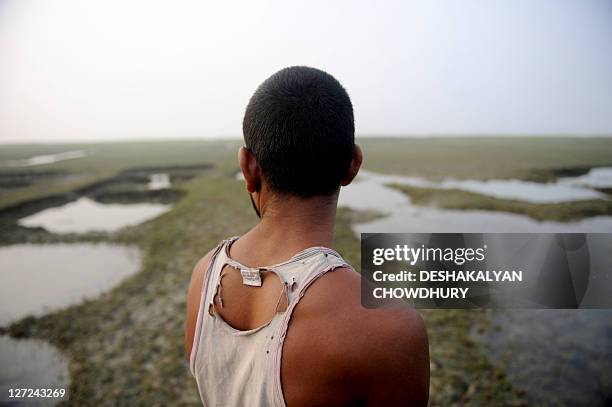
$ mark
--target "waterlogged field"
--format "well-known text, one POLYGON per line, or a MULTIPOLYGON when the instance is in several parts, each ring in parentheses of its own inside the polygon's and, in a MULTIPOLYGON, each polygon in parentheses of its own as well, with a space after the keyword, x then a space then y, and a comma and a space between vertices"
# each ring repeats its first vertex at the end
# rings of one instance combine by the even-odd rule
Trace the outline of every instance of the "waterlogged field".
MULTIPOLYGON (((3 146, 0 150, 0 244, 8 246, 30 243, 104 243, 139 248, 142 269, 98 296, 46 314, 23 318, 0 327, 0 334, 12 341, 41 340, 58 350, 66 360, 70 377, 70 405, 199 405, 198 396, 184 357, 182 338, 186 289, 193 264, 222 238, 241 234, 257 221, 243 186, 236 178, 236 149, 242 144, 237 141, 138 142, 100 144, 3 146), (168 205, 170 209, 152 219, 118 229, 52 233, 40 226, 31 228, 19 220, 52 208, 61 208, 82 198, 103 204, 124 205, 151 203, 168 205)), ((562 177, 586 175, 592 167, 612 167, 612 139, 498 138, 409 139, 361 139, 365 156, 364 167, 374 172, 419 177, 435 182, 450 178, 461 180, 508 179, 554 182, 562 177)), ((603 223, 593 219, 609 219, 608 192, 605 185, 597 188, 604 198, 544 204, 509 201, 471 192, 392 186, 363 178, 361 185, 342 194, 336 232, 336 248, 353 264, 359 267, 359 241, 354 232, 388 228, 385 219, 393 219, 394 228, 412 230, 413 223, 424 228, 437 221, 436 227, 448 227, 447 223, 469 212, 468 224, 473 225, 479 215, 501 228, 556 226, 590 228, 603 223), (540 210, 538 205, 552 205, 540 210)), ((538 405, 548 398, 544 385, 540 393, 514 379, 515 371, 507 369, 503 358, 490 352, 488 344, 511 346, 495 337, 486 343, 499 319, 489 311, 445 310, 424 310, 431 348, 431 405, 538 405)), ((601 354, 587 360, 568 344, 562 357, 598 365, 590 373, 604 369, 601 354)), ((599 346, 610 344, 610 328, 601 328, 598 321, 599 346)), ((609 376, 595 375, 600 382, 596 392, 609 394, 609 376)), ((550 372, 546 367, 527 371, 550 372)), ((589 405, 597 405, 599 399, 594 397, 589 405)), ((550 342, 550 335, 542 334, 543 339, 550 342)))

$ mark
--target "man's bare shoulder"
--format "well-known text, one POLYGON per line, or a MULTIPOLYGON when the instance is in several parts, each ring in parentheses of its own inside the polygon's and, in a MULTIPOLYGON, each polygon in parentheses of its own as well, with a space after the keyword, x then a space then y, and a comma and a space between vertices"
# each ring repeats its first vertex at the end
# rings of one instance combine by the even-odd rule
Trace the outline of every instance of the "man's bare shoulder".
MULTIPOLYGON (((426 332, 423 320, 417 312, 406 304, 399 301, 387 303, 383 308, 367 309, 361 305, 361 275, 347 268, 340 268, 332 272, 327 273, 316 281, 308 290, 300 305, 306 316, 319 319, 321 324, 332 324, 336 326, 336 334, 351 342, 350 350, 362 351, 371 348, 380 349, 380 345, 410 341, 426 340, 426 332)), ((359 358, 363 358, 363 354, 359 353, 359 358)), ((343 352, 347 357, 349 352, 343 352)), ((340 345, 347 346, 346 342, 340 345)))
POLYGON ((352 270, 341 268, 325 274, 312 285, 296 309, 294 322, 287 339, 294 338, 293 350, 309 349, 308 354, 317 353, 322 362, 317 365, 322 370, 316 374, 326 375, 338 386, 347 386, 351 389, 359 389, 370 404, 406 402, 416 405, 426 404, 428 396, 429 362, 427 334, 423 320, 415 310, 400 302, 389 303, 385 308, 367 309, 361 305, 361 276, 352 270))

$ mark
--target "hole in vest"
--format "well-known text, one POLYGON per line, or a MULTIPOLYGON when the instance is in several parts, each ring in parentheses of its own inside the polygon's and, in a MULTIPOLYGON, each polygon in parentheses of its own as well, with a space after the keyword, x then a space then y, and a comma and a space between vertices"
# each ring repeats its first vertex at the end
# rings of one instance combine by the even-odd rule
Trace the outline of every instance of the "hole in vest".
POLYGON ((288 304, 288 298, 285 285, 273 271, 261 271, 261 279, 262 283, 259 287, 244 285, 240 270, 225 264, 222 270, 218 286, 213 300, 214 304, 214 313, 233 328, 242 331, 252 330, 267 324, 271 321, 276 313, 286 311, 288 304))

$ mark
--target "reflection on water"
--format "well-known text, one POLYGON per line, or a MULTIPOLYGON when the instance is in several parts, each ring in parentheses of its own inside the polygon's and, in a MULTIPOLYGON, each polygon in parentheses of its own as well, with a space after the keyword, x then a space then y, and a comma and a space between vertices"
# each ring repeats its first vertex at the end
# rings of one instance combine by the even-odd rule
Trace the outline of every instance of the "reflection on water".
POLYGON ((155 173, 150 175, 150 179, 147 185, 147 189, 152 190, 156 190, 167 189, 171 187, 171 183, 169 174, 165 173, 155 173))
POLYGON ((386 214, 390 214, 402 208, 410 205, 410 200, 407 195, 395 189, 385 186, 389 182, 384 182, 381 178, 370 173, 362 174, 360 173, 359 177, 352 183, 345 187, 341 188, 339 196, 338 205, 357 210, 375 210, 386 214))
MULTIPOLYGON (((598 406, 609 405, 612 395, 612 310, 497 310, 492 312, 495 329, 476 336, 493 362, 505 368, 509 378, 517 388, 524 389, 529 397, 535 404, 575 406, 579 405, 598 406)), ((603 216, 571 222, 538 222, 526 216, 491 211, 467 210, 449 210, 411 205, 409 197, 384 185, 405 177, 383 176, 365 172, 358 181, 341 190, 339 205, 359 210, 370 209, 380 211, 388 216, 372 221, 353 225, 354 233, 373 232, 560 232, 612 232, 612 217, 603 216)))
MULTIPOLYGON (((0 390, 5 391, 9 388, 63 388, 68 392, 70 381, 67 363, 58 350, 43 340, 31 339, 18 340, 4 336, 0 336, 0 390)), ((48 399, 38 402, 30 400, 10 404, 27 406, 50 405, 57 404, 48 399)))
POLYGON ((439 185, 443 189, 460 189, 485 195, 497 198, 517 200, 534 203, 554 203, 594 199, 604 198, 605 194, 590 189, 577 187, 560 183, 540 183, 517 180, 487 180, 483 181, 471 180, 446 180, 439 185))
POLYGON ((39 315, 79 302, 86 298, 92 298, 116 285, 126 277, 138 271, 141 263, 139 251, 133 248, 108 244, 66 244, 36 245, 25 244, 0 247, 0 274, 2 281, 0 288, 0 326, 5 326, 30 314, 39 315))
POLYGON ((86 156, 86 152, 82 150, 75 150, 73 151, 69 151, 56 154, 40 155, 34 156, 28 159, 18 160, 10 160, 6 162, 6 165, 10 167, 22 167, 49 164, 57 162, 62 161, 84 157, 86 156))
POLYGON ((612 232, 612 217, 606 216, 593 217, 571 222, 537 221, 523 215, 492 211, 476 210, 452 210, 412 205, 409 196, 385 185, 407 180, 402 176, 390 176, 365 172, 354 182, 340 191, 339 205, 359 210, 370 209, 384 212, 387 216, 373 221, 354 225, 353 228, 356 233, 375 232, 459 232, 463 233, 474 232, 612 232))
POLYGON ((18 220, 19 225, 27 227, 41 227, 53 233, 83 233, 91 231, 99 231, 112 232, 127 226, 133 226, 154 218, 169 210, 171 206, 154 203, 114 204, 103 204, 88 198, 84 197, 59 207, 46 209, 27 217, 18 220))
POLYGON ((603 167, 601 168, 594 168, 590 170, 587 174, 581 176, 575 177, 569 177, 560 179, 559 182, 565 184, 583 186, 595 188, 612 188, 612 168, 607 168, 603 167))
POLYGON ((525 390, 530 401, 537 405, 574 406, 607 406, 612 399, 612 310, 498 310, 493 316, 493 329, 481 334, 473 334, 483 345, 483 349, 494 362, 504 367, 509 378, 517 388, 525 390))

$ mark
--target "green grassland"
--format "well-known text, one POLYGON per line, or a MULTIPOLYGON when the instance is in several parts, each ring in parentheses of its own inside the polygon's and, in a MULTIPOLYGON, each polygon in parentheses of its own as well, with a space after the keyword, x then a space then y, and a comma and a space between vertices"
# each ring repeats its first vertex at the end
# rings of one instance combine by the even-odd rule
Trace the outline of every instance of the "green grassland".
MULTIPOLYGON (((35 146, 1 146, 0 160, 26 158, 32 155, 82 149, 91 154, 87 157, 18 171, 60 171, 73 177, 63 183, 49 178, 29 178, 29 185, 0 189, 0 210, 50 195, 64 194, 135 168, 195 164, 212 164, 212 168, 180 181, 176 187, 181 193, 172 210, 153 220, 115 233, 92 233, 84 235, 53 235, 41 229, 35 230, 18 227, 14 219, 0 218, 0 243, 41 242, 106 241, 139 246, 144 256, 142 271, 100 297, 38 318, 29 317, 0 330, 13 336, 43 338, 54 344, 67 356, 72 379, 69 405, 199 405, 198 396, 184 357, 182 337, 186 291, 192 267, 198 259, 223 238, 245 232, 256 220, 243 185, 235 180, 237 141, 186 141, 168 142, 35 146)), ((527 139, 407 140, 386 140, 361 140, 365 155, 365 167, 371 170, 416 175, 433 178, 447 176, 471 178, 529 176, 529 168, 551 177, 561 168, 612 164, 612 139, 527 139)), ((524 395, 512 388, 501 370, 488 360, 471 334, 475 330, 487 328, 488 312, 464 310, 423 310, 430 340, 431 360, 431 404, 437 406, 460 405, 526 405, 524 395)), ((350 229, 352 222, 370 218, 377 215, 340 209, 337 221, 335 247, 354 265, 359 266, 359 242, 350 229)), ((0 167, 0 176, 19 169, 0 167)), ((114 191, 125 191, 125 184, 119 184, 114 191)), ((422 203, 431 202, 431 196, 422 199, 422 203)))
POLYGON ((457 137, 452 138, 394 139, 362 139, 360 143, 364 151, 364 165, 368 170, 384 173, 419 176, 437 180, 449 177, 459 179, 505 179, 512 178, 545 182, 554 180, 558 175, 570 175, 584 172, 594 166, 608 166, 612 164, 612 138, 603 138, 501 137, 457 137))

